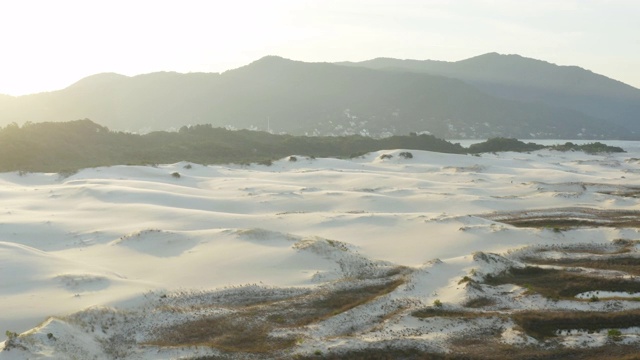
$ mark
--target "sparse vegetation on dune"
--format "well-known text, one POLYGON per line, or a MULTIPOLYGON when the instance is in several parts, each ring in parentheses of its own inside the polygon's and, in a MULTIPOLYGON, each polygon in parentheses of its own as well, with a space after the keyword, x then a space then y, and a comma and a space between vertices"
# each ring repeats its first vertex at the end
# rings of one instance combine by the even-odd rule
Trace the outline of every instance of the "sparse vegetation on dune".
POLYGON ((565 258, 557 259, 529 258, 525 260, 529 263, 543 265, 561 266, 566 267, 579 267, 595 269, 612 270, 620 271, 634 275, 640 275, 640 258, 636 257, 623 257, 619 256, 613 257, 610 256, 602 258, 565 258))
MULTIPOLYGON (((166 144, 161 154, 145 154, 144 159, 159 163, 167 153, 207 148, 211 137, 217 146, 234 137, 256 146, 251 152, 234 153, 231 145, 220 153, 208 153, 216 161, 229 157, 242 160, 279 155, 254 166, 199 166, 196 161, 146 168, 121 167, 86 171, 63 183, 52 174, 4 174, 3 182, 17 189, 2 215, 8 225, 12 220, 16 234, 7 233, 11 242, 32 234, 31 228, 15 226, 39 206, 45 208, 40 234, 51 232, 51 263, 58 263, 59 253, 82 245, 82 254, 102 269, 109 267, 103 253, 122 254, 157 265, 167 261, 184 266, 183 274, 162 273, 149 280, 133 265, 123 261, 113 273, 89 268, 68 275, 63 263, 52 272, 51 295, 73 296, 78 303, 145 283, 167 285, 116 308, 91 308, 46 321, 27 333, 7 332, 6 350, 32 357, 45 353, 62 358, 98 358, 289 359, 621 359, 640 348, 640 248, 635 238, 640 221, 633 197, 621 198, 617 191, 633 191, 639 175, 618 154, 607 157, 563 153, 561 163, 549 153, 470 157, 387 149, 352 162, 312 158, 330 146, 355 155, 377 140, 359 137, 339 138, 298 138, 246 131, 234 132, 205 126, 135 137, 146 144, 166 144), (117 228, 92 229, 83 221, 80 227, 68 225, 85 214, 108 215, 117 228), (82 211, 46 218, 59 206, 82 203, 82 211), (138 224, 126 223, 132 210, 141 215, 138 224), (238 228, 244 220, 257 223, 262 228, 238 228), (196 289, 178 291, 182 279, 191 276, 186 285, 196 289), (38 199, 26 209, 17 205, 25 199, 38 199), (470 215, 465 207, 471 201, 470 208, 489 215, 470 215), (131 227, 129 235, 112 235, 131 227), (547 168, 534 161, 547 158, 547 168), (602 180, 594 175, 602 165, 602 180), (129 199, 135 199, 135 207, 127 208, 129 199), (575 175, 587 167, 592 173, 575 175), (595 198, 602 207, 588 205, 595 198), (254 285, 233 286, 226 281, 254 285), (181 139, 191 139, 191 149, 181 139), (619 166, 619 176, 609 171, 619 166), (143 223, 146 230, 133 230, 143 223), (323 237, 334 233, 333 241, 323 237)), ((91 135, 126 139, 131 134, 114 134, 87 121, 73 124, 91 135)), ((35 241, 2 248, 40 260, 50 249, 30 251, 35 241)), ((416 145, 432 138, 410 135, 416 145)), ((20 291, 11 304, 19 303, 20 291)))
POLYGON ((564 209, 549 209, 503 213, 496 213, 483 216, 489 219, 505 223, 519 227, 526 227, 548 229, 558 232, 572 228, 583 227, 589 228, 598 227, 623 228, 640 228, 640 211, 632 210, 603 209, 587 208, 566 208, 564 209))
POLYGON ((576 295, 587 292, 594 291, 601 291, 624 292, 633 293, 640 292, 640 282, 633 279, 620 278, 616 277, 605 277, 583 274, 560 269, 550 269, 533 266, 528 266, 524 268, 517 268, 513 267, 502 273, 497 275, 488 275, 484 278, 486 283, 494 286, 508 284, 514 284, 525 288, 532 293, 537 293, 543 296, 553 299, 574 299, 576 295))
MULTIPOLYGON (((514 359, 531 360, 636 360, 638 347, 626 345, 610 345, 602 347, 586 349, 578 348, 561 348, 549 349, 536 346, 520 347, 501 343, 493 338, 481 337, 476 339, 468 338, 457 340, 452 351, 446 354, 419 348, 400 348, 392 346, 344 351, 335 353, 303 355, 294 358, 300 360, 315 360, 319 359, 338 360, 346 359, 363 360, 394 360, 398 359, 409 360, 510 360, 514 359)), ((196 360, 218 360, 214 357, 193 359, 196 360)))
POLYGON ((640 326, 640 310, 631 310, 627 311, 602 312, 586 311, 527 311, 514 313, 511 317, 526 333, 533 337, 540 339, 557 336, 559 331, 576 330, 591 332, 598 332, 609 329, 622 329, 640 326))
MULTIPOLYGON (((242 353, 271 354, 290 349, 300 341, 300 335, 285 332, 325 320, 370 302, 379 297, 391 292, 404 283, 402 275, 394 275, 389 279, 384 279, 368 285, 353 284, 347 288, 339 289, 328 288, 276 301, 232 307, 232 314, 206 317, 193 320, 187 320, 171 326, 157 328, 152 335, 153 340, 146 342, 147 345, 163 347, 178 347, 201 346, 210 347, 228 353, 242 353), (285 335, 273 335, 284 331, 285 335)), ((187 319, 192 308, 177 309, 172 307, 172 312, 183 312, 187 319)), ((209 307, 215 308, 222 305, 213 303, 209 307)), ((197 309, 202 312, 202 305, 197 309)))

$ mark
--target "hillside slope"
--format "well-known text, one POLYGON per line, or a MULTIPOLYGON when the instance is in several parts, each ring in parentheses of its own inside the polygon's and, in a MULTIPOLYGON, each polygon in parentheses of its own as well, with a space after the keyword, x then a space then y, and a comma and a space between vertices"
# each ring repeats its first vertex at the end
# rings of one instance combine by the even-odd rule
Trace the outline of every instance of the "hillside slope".
POLYGON ((324 135, 345 135, 356 134, 378 136, 424 132, 447 138, 483 138, 500 136, 524 138, 625 138, 630 132, 622 126, 613 125, 576 111, 540 104, 513 101, 491 96, 460 80, 424 74, 375 70, 324 63, 303 63, 276 57, 266 57, 246 66, 220 74, 203 74, 155 73, 130 77, 114 74, 100 74, 82 80, 63 90, 18 97, 0 98, 0 124, 49 121, 64 121, 89 118, 114 130, 143 131, 172 129, 185 125, 206 123, 237 128, 250 128, 295 134, 324 135))
POLYGON ((503 55, 495 53, 490 53, 457 62, 406 60, 379 58, 356 63, 345 62, 340 65, 357 66, 380 70, 406 71, 439 75, 462 80, 491 95, 513 100, 535 103, 542 103, 550 106, 566 108, 628 128, 635 134, 640 133, 640 90, 616 80, 592 72, 576 66, 560 66, 547 62, 515 55, 503 55))

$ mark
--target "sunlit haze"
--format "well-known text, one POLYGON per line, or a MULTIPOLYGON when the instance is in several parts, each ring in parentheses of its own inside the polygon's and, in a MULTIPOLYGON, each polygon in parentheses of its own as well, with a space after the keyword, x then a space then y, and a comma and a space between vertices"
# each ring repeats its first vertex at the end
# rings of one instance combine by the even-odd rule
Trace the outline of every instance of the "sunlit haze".
POLYGON ((61 89, 89 75, 105 72, 133 75, 158 71, 201 72, 220 72, 245 65, 266 55, 277 55, 300 61, 358 61, 379 57, 456 61, 490 52, 521 55, 563 65, 576 65, 637 87, 640 83, 640 2, 635 0, 535 1, 503 0, 433 1, 391 0, 359 1, 355 0, 195 1, 140 0, 136 1, 24 0, 0 2, 0 29, 2 49, 0 60, 0 94, 17 95, 61 89))

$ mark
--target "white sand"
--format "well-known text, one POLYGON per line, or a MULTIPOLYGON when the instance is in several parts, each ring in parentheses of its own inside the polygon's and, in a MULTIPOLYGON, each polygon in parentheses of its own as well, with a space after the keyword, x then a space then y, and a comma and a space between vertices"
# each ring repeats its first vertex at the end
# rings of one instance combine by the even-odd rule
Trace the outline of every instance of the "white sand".
MULTIPOLYGON (((420 269, 413 275, 414 289, 395 296, 416 298, 428 305, 436 298, 448 303, 460 303, 463 292, 456 283, 476 266, 471 254, 477 251, 501 253, 527 245, 610 241, 619 237, 638 238, 636 230, 603 228, 556 233, 548 230, 520 229, 474 216, 494 212, 585 206, 606 209, 638 209, 639 200, 598 193, 603 185, 582 187, 579 183, 616 186, 640 185, 640 163, 628 159, 640 157, 640 149, 630 142, 626 154, 590 155, 579 152, 502 153, 472 156, 413 151, 414 159, 402 159, 397 154, 404 150, 383 151, 352 160, 298 158, 298 162, 279 161, 270 166, 194 166, 187 170, 184 163, 154 167, 120 166, 85 170, 63 180, 55 174, 0 173, 0 330, 23 332, 54 316, 70 314, 94 305, 133 306, 146 291, 187 289, 210 290, 232 285, 257 284, 276 286, 315 286, 344 276, 337 261, 340 256, 349 256, 350 261, 369 259, 420 269), (342 242, 349 248, 348 255, 312 247, 301 249, 293 245, 303 240, 331 239, 342 242), (380 160, 380 154, 393 154, 393 159, 380 160), (174 171, 180 172, 180 179, 170 176, 174 171)), ((394 331, 421 325, 400 323, 390 328, 394 331)))

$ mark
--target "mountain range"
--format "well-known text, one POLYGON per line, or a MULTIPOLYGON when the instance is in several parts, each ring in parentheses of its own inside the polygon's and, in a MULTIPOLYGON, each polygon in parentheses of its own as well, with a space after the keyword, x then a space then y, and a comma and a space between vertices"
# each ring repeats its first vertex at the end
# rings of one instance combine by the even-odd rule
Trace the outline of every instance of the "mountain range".
POLYGON ((356 63, 306 63, 269 55, 243 67, 221 73, 189 73, 161 72, 129 77, 112 73, 99 74, 85 78, 62 90, 16 97, 0 95, 0 124, 52 121, 66 121, 86 118, 117 131, 143 132, 172 129, 198 124, 210 124, 221 127, 254 129, 298 135, 346 135, 357 134, 376 137, 412 133, 428 133, 445 138, 488 138, 493 137, 591 139, 636 139, 640 137, 640 90, 625 84, 577 67, 560 66, 515 55, 501 55, 492 53, 457 62, 425 61, 382 58, 356 63))

